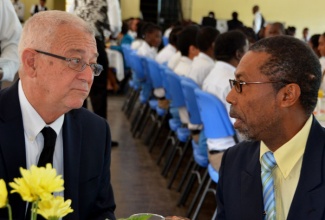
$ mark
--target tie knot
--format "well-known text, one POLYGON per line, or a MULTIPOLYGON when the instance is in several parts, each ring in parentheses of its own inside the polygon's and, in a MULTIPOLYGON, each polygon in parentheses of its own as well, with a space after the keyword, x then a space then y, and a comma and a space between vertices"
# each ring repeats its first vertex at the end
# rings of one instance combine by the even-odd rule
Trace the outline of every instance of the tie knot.
POLYGON ((44 140, 49 141, 47 142, 53 143, 53 142, 55 143, 57 135, 55 131, 50 127, 44 127, 41 132, 42 132, 43 136, 44 136, 44 140))
POLYGON ((267 152, 262 156, 261 163, 262 171, 270 172, 276 165, 276 163, 273 152, 269 151, 267 152))

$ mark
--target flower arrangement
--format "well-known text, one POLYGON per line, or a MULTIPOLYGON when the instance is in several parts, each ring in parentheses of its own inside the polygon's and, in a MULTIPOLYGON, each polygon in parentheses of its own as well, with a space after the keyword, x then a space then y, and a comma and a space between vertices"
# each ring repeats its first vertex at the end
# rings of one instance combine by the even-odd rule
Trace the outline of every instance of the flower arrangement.
MULTIPOLYGON (((53 192, 60 192, 64 190, 63 186, 64 182, 61 175, 57 175, 56 171, 51 164, 47 164, 46 167, 41 167, 31 166, 30 170, 20 168, 20 172, 23 178, 14 178, 14 182, 10 182, 9 184, 12 189, 10 193, 19 193, 23 200, 32 204, 31 207, 31 220, 36 220, 38 214, 42 216, 46 219, 53 220, 59 220, 59 219, 74 211, 70 208, 71 200, 64 201, 64 198, 60 196, 53 196, 53 192)), ((0 208, 8 208, 8 212, 9 220, 12 220, 12 214, 11 207, 8 200, 8 193, 5 182, 4 180, 0 179, 0 208)))

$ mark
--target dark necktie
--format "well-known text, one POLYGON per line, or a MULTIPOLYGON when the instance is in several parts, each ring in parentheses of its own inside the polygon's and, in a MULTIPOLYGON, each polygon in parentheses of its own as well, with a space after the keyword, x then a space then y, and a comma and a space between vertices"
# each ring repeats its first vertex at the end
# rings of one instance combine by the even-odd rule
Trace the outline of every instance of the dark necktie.
POLYGON ((38 167, 44 166, 44 168, 47 163, 51 163, 53 166, 53 155, 55 146, 56 138, 57 136, 55 131, 50 127, 44 127, 41 131, 44 137, 44 147, 41 153, 38 163, 38 167))
MULTIPOLYGON (((57 136, 55 131, 50 127, 44 127, 41 131, 44 137, 44 146, 39 159, 37 167, 45 167, 47 163, 51 163, 53 167, 53 157, 55 146, 56 138, 57 136)), ((31 216, 31 203, 29 203, 26 215, 25 220, 30 220, 31 216)), ((37 218, 39 220, 44 220, 44 218, 40 215, 38 215, 37 218)))

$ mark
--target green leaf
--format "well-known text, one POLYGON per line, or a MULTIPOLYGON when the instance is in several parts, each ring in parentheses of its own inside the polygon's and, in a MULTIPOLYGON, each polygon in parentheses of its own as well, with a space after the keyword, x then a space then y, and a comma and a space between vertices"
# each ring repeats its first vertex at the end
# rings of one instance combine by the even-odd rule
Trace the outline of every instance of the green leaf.
POLYGON ((132 216, 134 217, 130 216, 129 218, 123 219, 117 219, 120 220, 147 220, 151 218, 153 216, 149 214, 143 214, 145 215, 137 216, 132 216))

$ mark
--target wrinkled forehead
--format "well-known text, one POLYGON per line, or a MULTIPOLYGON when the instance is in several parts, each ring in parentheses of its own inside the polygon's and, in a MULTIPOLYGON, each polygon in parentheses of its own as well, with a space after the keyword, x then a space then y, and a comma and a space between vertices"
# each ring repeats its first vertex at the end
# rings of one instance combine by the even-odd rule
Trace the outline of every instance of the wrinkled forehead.
POLYGON ((267 78, 261 71, 261 67, 271 58, 271 55, 265 52, 248 51, 242 58, 236 69, 235 73, 235 77, 236 79, 245 80, 254 80, 258 79, 267 78))

